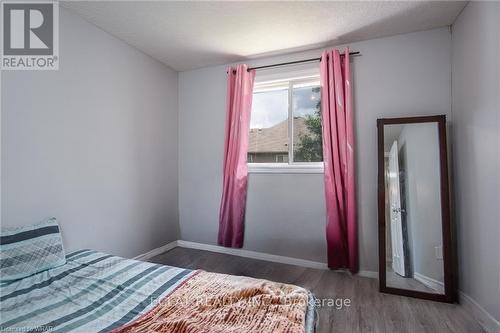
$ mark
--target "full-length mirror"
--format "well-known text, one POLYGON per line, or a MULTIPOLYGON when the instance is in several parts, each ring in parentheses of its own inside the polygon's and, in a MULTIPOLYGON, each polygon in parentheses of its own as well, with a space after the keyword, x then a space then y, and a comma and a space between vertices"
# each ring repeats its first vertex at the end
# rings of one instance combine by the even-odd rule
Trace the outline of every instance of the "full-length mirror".
POLYGON ((380 119, 378 123, 379 139, 379 194, 380 270, 381 291, 444 301, 453 301, 451 243, 447 171, 445 120, 444 116, 380 119))

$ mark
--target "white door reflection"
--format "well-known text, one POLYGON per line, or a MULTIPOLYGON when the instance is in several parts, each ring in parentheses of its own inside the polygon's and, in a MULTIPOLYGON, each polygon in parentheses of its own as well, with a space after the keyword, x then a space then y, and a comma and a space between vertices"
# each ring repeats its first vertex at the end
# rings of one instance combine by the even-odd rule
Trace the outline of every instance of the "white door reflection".
POLYGON ((389 198, 389 215, 390 213, 392 256, 392 268, 394 272, 406 278, 405 263, 404 243, 403 236, 404 238, 401 213, 400 186, 398 157, 398 146, 397 141, 394 141, 389 152, 388 174, 389 198))

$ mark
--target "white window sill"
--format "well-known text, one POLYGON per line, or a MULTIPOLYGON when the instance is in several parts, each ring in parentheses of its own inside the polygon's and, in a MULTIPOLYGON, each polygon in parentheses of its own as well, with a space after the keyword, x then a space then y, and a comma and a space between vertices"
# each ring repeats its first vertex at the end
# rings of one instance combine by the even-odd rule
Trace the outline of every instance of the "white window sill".
POLYGON ((248 163, 248 173, 267 174, 272 174, 276 173, 281 174, 320 174, 324 173, 324 166, 322 162, 317 163, 298 164, 276 163, 248 163))

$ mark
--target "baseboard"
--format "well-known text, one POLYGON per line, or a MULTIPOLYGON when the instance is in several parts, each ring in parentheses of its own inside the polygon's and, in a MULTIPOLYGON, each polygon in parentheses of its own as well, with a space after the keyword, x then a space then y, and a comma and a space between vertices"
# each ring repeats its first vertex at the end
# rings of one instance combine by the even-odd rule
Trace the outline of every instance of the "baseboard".
POLYGON ((137 256, 132 259, 136 260, 140 260, 145 261, 150 259, 158 255, 171 250, 172 249, 178 246, 177 243, 179 241, 174 241, 167 244, 140 255, 137 256))
MULTIPOLYGON (((132 259, 139 260, 146 260, 177 247, 189 248, 237 256, 254 259, 272 262, 292 265, 309 268, 324 270, 328 269, 327 264, 315 261, 270 254, 242 249, 229 248, 216 245, 207 244, 181 240, 177 240, 138 256, 132 259)), ((372 271, 360 270, 357 275, 362 277, 373 278, 378 278, 378 272, 372 271)), ((339 272, 345 272, 347 271, 339 270, 339 272)))
POLYGON ((248 258, 280 263, 316 269, 327 269, 327 265, 324 263, 303 259, 294 258, 277 255, 269 254, 253 251, 241 249, 230 248, 214 245, 199 243, 188 241, 179 240, 176 244, 180 247, 202 250, 226 254, 248 258))
POLYGON ((460 298, 460 304, 468 309, 468 312, 471 313, 476 320, 482 327, 486 332, 491 333, 500 333, 500 322, 497 320, 480 305, 476 301, 466 294, 460 290, 459 294, 460 298))
MULTIPOLYGON (((229 248, 220 246, 187 241, 180 240, 176 243, 180 247, 196 249, 232 255, 248 258, 272 262, 292 265, 309 268, 325 270, 328 269, 327 264, 315 261, 270 254, 260 252, 241 249, 229 248)), ((377 278, 379 273, 370 271, 359 271, 358 275, 364 277, 377 278)), ((346 271, 338 271, 342 273, 346 271)))
POLYGON ((415 280, 416 280, 428 287, 438 292, 439 293, 444 294, 444 283, 424 275, 417 272, 414 272, 413 276, 415 280))

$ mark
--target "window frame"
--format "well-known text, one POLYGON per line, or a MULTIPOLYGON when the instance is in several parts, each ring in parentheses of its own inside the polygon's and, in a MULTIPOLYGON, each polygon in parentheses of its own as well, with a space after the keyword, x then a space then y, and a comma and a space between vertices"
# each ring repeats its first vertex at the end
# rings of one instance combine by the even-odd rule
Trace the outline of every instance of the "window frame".
MULTIPOLYGON (((247 162, 248 172, 251 173, 324 173, 324 162, 294 162, 293 129, 293 87, 298 85, 305 84, 318 83, 319 86, 319 75, 311 75, 309 76, 269 81, 257 82, 254 88, 253 93, 261 91, 262 92, 271 90, 273 86, 284 88, 287 82, 288 96, 288 163, 263 163, 247 162)), ((317 86, 315 84, 311 86, 317 86)))

